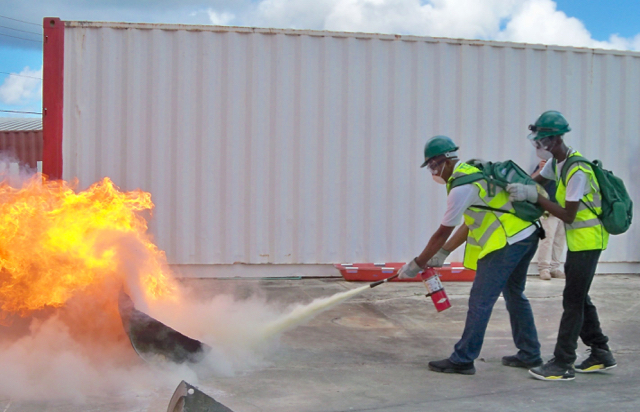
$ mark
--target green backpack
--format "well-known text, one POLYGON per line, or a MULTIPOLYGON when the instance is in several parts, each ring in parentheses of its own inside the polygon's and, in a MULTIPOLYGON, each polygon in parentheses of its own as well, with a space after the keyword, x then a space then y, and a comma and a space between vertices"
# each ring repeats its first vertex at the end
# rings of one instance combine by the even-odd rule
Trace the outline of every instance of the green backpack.
MULTIPOLYGON (((535 181, 521 168, 514 162, 510 160, 502 162, 482 162, 478 160, 471 160, 465 163, 467 163, 481 170, 481 172, 474 173, 456 178, 451 182, 450 189, 466 184, 469 184, 482 179, 487 180, 488 192, 488 196, 495 196, 496 188, 499 187, 506 190, 506 186, 510 183, 520 183, 528 185, 536 185, 535 181)), ((492 208, 488 206, 473 206, 474 208, 511 213, 521 219, 529 222, 533 222, 539 219, 544 212, 541 206, 527 201, 514 201, 512 203, 515 213, 508 210, 492 208)))
MULTIPOLYGON (((610 171, 602 168, 602 162, 598 160, 589 161, 585 158, 580 156, 571 156, 565 162, 561 171, 561 177, 566 187, 566 175, 570 166, 578 162, 585 163, 591 167, 599 184, 602 200, 602 212, 598 215, 590 206, 583 202, 598 218, 602 223, 607 232, 613 235, 621 234, 627 231, 631 225, 633 209, 633 203, 625 187, 624 182, 610 171)), ((556 168, 555 158, 553 167, 556 168)))

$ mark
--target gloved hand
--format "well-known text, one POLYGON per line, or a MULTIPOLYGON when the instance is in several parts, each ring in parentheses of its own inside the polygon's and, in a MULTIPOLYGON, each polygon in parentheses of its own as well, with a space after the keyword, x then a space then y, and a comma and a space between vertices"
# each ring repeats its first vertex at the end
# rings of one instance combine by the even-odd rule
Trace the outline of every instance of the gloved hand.
POLYGON ((510 193, 509 199, 512 201, 528 201, 532 203, 537 203, 538 193, 536 185, 527 185, 519 183, 513 183, 507 185, 506 190, 510 193))
POLYGON ((441 248, 427 263, 427 267, 442 267, 446 259, 450 253, 450 252, 445 250, 441 248))
POLYGON ((400 279, 404 279, 413 278, 419 273, 423 270, 423 269, 419 267, 414 258, 413 260, 407 263, 399 270, 398 274, 399 274, 398 278, 400 279))

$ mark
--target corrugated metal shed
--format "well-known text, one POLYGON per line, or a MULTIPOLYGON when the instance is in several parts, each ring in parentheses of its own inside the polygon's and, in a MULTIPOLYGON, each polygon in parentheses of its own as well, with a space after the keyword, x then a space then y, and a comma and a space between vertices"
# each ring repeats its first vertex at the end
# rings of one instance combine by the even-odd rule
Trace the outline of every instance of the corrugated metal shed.
POLYGON ((37 131, 42 130, 42 118, 27 118, 5 117, 0 117, 0 132, 9 131, 37 131))
MULTIPOLYGON (((640 199, 640 161, 640 53, 523 44, 405 36, 202 26, 65 22, 64 69, 63 178, 78 177, 84 187, 107 175, 123 188, 151 191, 156 207, 152 229, 172 264, 265 263, 316 263, 408 260, 420 252, 440 221, 446 207, 446 194, 420 166, 424 142, 434 134, 446 134, 458 141, 462 158, 511 159, 532 170, 537 160, 526 138, 528 125, 545 109, 563 111, 573 127, 566 140, 588 157, 597 157, 629 183, 631 194, 640 199)), ((627 235, 613 237, 601 260, 611 262, 639 262, 640 230, 636 224, 627 235)))
POLYGON ((32 169, 36 170, 38 162, 42 160, 42 149, 43 145, 42 126, 42 118, 0 118, 0 153, 6 158, 11 161, 15 161, 23 166, 25 165, 32 169))

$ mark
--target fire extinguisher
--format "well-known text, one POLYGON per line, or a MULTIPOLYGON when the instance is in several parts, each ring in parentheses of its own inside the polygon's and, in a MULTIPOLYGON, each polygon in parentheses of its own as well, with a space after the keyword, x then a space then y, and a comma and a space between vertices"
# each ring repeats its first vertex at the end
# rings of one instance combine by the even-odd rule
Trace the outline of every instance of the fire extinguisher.
POLYGON ((451 307, 451 304, 439 278, 440 276, 438 272, 432 268, 428 268, 419 274, 428 292, 425 297, 430 296, 438 312, 443 311, 451 307))

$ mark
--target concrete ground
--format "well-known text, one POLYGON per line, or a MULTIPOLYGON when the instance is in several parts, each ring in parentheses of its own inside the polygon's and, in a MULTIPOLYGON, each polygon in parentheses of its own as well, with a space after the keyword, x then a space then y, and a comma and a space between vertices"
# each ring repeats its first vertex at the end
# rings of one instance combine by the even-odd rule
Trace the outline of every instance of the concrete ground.
MULTIPOLYGON (((367 291, 317 316, 309 322, 284 334, 280 345, 265 366, 231 376, 210 378, 198 384, 205 392, 236 412, 277 411, 281 412, 320 411, 634 411, 640 410, 640 331, 638 319, 640 308, 640 275, 598 275, 594 281, 591 291, 592 300, 598 308, 604 331, 609 337, 619 367, 607 372, 577 375, 574 382, 550 382, 534 380, 526 370, 501 366, 500 357, 515 353, 507 314, 502 297, 495 306, 474 376, 435 373, 428 370, 427 361, 447 358, 462 333, 471 283, 447 282, 445 286, 453 307, 437 314, 430 299, 425 298, 423 283, 390 283, 367 291)), ((204 296, 231 290, 237 293, 259 286, 270 300, 286 303, 306 302, 362 285, 334 279, 268 280, 246 279, 186 279, 185 283, 195 286, 204 296)), ((22 403, 0 398, 0 412, 37 411, 165 411, 174 388, 165 388, 131 399, 113 397, 89 400, 85 405, 22 403)), ((561 313, 562 280, 543 281, 530 276, 526 292, 532 304, 545 361, 552 356, 561 313)), ((584 356, 585 347, 579 343, 580 360, 584 356)))

